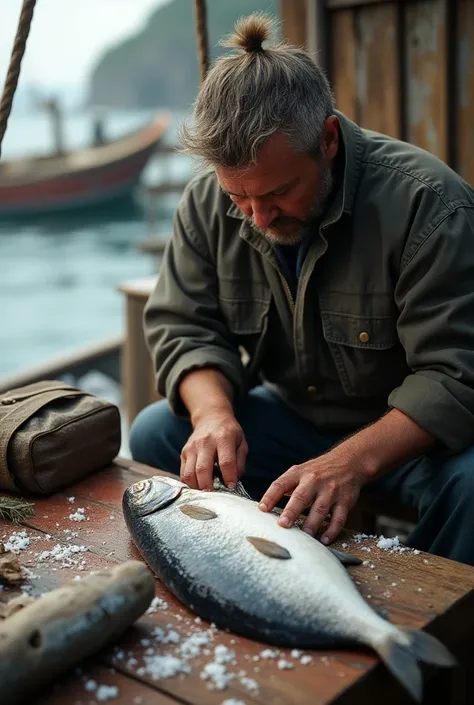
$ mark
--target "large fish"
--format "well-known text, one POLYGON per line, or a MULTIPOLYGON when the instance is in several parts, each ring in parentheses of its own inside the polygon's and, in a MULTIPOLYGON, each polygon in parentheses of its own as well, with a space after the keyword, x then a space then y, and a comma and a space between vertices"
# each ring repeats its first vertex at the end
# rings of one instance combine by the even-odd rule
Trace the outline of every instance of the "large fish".
POLYGON ((423 631, 401 629, 379 616, 362 597, 342 563, 353 563, 351 556, 331 550, 295 526, 290 529, 279 527, 276 513, 263 513, 252 500, 232 492, 206 492, 192 489, 178 480, 161 475, 134 484, 125 491, 123 501, 124 516, 132 537, 145 560, 172 593, 201 617, 233 632, 274 645, 305 648, 331 648, 364 645, 375 650, 390 670, 418 701, 422 696, 422 677, 417 661, 443 666, 454 665, 455 659, 440 642, 423 631))

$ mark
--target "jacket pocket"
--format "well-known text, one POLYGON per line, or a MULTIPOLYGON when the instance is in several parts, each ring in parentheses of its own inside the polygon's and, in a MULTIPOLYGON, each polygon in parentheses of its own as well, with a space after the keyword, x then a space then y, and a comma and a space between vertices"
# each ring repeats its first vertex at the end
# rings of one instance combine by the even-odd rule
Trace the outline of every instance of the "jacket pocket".
POLYGON ((220 279, 219 284, 219 304, 229 330, 236 336, 257 336, 264 330, 271 299, 271 290, 266 284, 257 281, 241 279, 220 279))
POLYGON ((334 360, 345 393, 350 396, 380 397, 389 394, 394 387, 398 386, 409 372, 404 351, 397 334, 396 317, 393 306, 389 299, 384 297, 372 297, 354 296, 351 306, 340 306, 341 311, 328 307, 328 301, 322 302, 321 311, 323 334, 334 360))

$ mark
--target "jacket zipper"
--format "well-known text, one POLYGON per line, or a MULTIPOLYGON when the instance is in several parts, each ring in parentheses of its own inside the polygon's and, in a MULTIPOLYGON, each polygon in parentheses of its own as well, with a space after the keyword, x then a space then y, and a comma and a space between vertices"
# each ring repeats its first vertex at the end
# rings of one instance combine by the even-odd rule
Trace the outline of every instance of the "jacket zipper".
POLYGON ((284 287, 291 310, 294 315, 295 309, 295 302, 292 295, 291 290, 289 286, 287 281, 283 275, 279 270, 277 270, 279 274, 284 287))

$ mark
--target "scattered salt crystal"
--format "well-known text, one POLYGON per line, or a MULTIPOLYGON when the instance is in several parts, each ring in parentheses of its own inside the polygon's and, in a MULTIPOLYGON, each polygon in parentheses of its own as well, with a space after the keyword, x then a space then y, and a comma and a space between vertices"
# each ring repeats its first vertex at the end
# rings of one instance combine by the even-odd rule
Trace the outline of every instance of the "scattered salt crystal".
POLYGON ((217 690, 222 690, 226 688, 234 677, 233 674, 228 673, 224 664, 215 662, 212 662, 205 665, 200 675, 201 679, 210 681, 210 687, 214 686, 217 690))
POLYGON ((418 588, 418 590, 417 588, 418 592, 422 592, 422 588, 418 588))
POLYGON ((229 649, 224 645, 217 645, 214 650, 215 658, 215 662, 221 664, 227 663, 232 661, 235 657, 235 653, 229 649))
POLYGON ((372 595, 370 593, 368 596, 367 594, 367 599, 371 599, 372 595))
POLYGON ((188 659, 198 656, 201 653, 202 647, 209 643, 210 635, 210 631, 205 632, 195 632, 183 641, 180 646, 180 653, 183 658, 188 659))
POLYGON ((300 659, 300 663, 303 665, 307 665, 312 661, 312 657, 309 655, 303 655, 300 659))
POLYGON ((196 617, 194 620, 195 623, 200 624, 202 621, 203 620, 199 617, 196 617))
POLYGON ((157 612, 157 611, 161 609, 164 610, 168 609, 168 604, 158 596, 155 596, 152 601, 146 613, 148 614, 157 612))
POLYGON ((295 658, 297 659, 301 657, 302 653, 302 651, 297 649, 293 649, 291 652, 291 657, 295 658))
POLYGON ((347 548, 348 546, 348 544, 347 543, 343 543, 341 544, 342 548, 347 548))
POLYGON ((74 582, 78 582, 81 581, 81 576, 77 575, 75 576, 74 576, 73 580, 74 582))
POLYGON ((423 563, 426 564, 430 563, 429 562, 427 559, 423 559, 423 563))
POLYGON ((97 688, 97 682, 91 679, 87 681, 84 686, 86 691, 91 692, 96 690, 97 688))
POLYGON ((256 662, 260 660, 260 657, 258 655, 254 655, 252 658, 253 661, 256 662))
POLYGON ((278 651, 270 649, 265 649, 261 652, 260 653, 260 657, 264 659, 269 659, 276 658, 278 655, 278 651))
POLYGON ((416 549, 412 552, 416 555, 419 555, 420 553, 421 552, 417 549, 416 549))
POLYGON ((240 678, 240 681, 241 685, 248 689, 248 690, 252 692, 257 693, 259 689, 259 686, 256 680, 245 676, 244 676, 240 678))
POLYGON ((104 702, 111 699, 118 697, 119 691, 118 687, 114 686, 100 685, 97 689, 95 696, 99 702, 104 702))
POLYGON ((400 544, 399 537, 397 536, 393 538, 386 538, 382 535, 377 542, 376 546, 384 550, 393 551, 397 551, 401 548, 400 544))
POLYGON ((46 534, 44 538, 46 539, 44 540, 51 540, 52 538, 53 537, 49 534, 46 534))
POLYGON ((123 650, 119 649, 117 649, 114 654, 117 659, 119 660, 123 660, 125 656, 125 654, 123 650))
POLYGON ((78 522, 87 520, 86 519, 84 512, 85 512, 84 508, 77 508, 76 512, 69 515, 69 519, 78 522))
POLYGON ((392 582, 392 587, 394 587, 398 584, 396 582, 392 582))
POLYGON ((293 663, 290 662, 284 659, 279 659, 278 663, 277 661, 277 666, 280 670, 293 669, 294 667, 293 663))
POLYGON ((149 639, 142 638, 140 642, 142 646, 146 647, 150 646, 151 642, 149 639))
POLYGON ((4 546, 7 551, 11 551, 15 553, 19 553, 22 550, 26 549, 30 544, 30 539, 27 534, 27 532, 23 530, 24 531, 15 532, 11 534, 4 546))
POLYGON ((109 519, 112 520, 113 520, 116 518, 112 515, 110 515, 109 519))
POLYGON ((365 566, 369 566, 370 565, 370 561, 366 560, 364 560, 362 564, 365 566))
POLYGON ((165 630, 159 627, 155 627, 151 635, 158 643, 180 643, 180 635, 175 630, 171 630, 166 634, 165 630))
POLYGON ((374 567, 376 566, 372 563, 368 566, 372 569, 376 568, 374 567))
POLYGON ((135 696, 133 700, 134 705, 140 705, 143 703, 143 699, 142 696, 135 696))
POLYGON ((75 501, 75 497, 73 496, 72 496, 68 498, 68 500, 71 504, 72 503, 75 501))
POLYGON ((371 552, 371 548, 367 546, 361 546, 361 549, 359 549, 367 552, 371 552))
POLYGON ((375 580, 379 580, 379 575, 375 575, 374 578, 375 580))
POLYGON ((234 698, 229 698, 231 699, 227 699, 222 702, 221 705, 245 705, 244 701, 238 700, 234 698))
POLYGON ((145 656, 144 658, 145 666, 137 670, 137 675, 148 675, 154 680, 172 677, 182 673, 188 674, 191 669, 185 661, 173 655, 158 655, 154 656, 145 656))

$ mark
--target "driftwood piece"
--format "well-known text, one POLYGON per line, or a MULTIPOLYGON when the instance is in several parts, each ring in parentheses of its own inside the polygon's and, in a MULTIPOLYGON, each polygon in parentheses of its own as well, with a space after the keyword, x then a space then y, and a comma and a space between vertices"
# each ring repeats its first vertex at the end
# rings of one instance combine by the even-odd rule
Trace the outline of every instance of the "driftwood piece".
POLYGON ((25 578, 18 557, 11 551, 6 550, 4 544, 0 542, 0 582, 12 583, 21 581, 25 578))
POLYGON ((152 574, 142 562, 128 561, 123 564, 95 573, 79 581, 47 593, 0 623, 0 690, 2 702, 14 705, 21 703, 30 695, 36 694, 40 687, 117 637, 140 616, 145 612, 153 599, 155 586, 152 574))
POLYGON ((5 619, 11 616, 18 611, 35 601, 35 598, 23 594, 13 598, 6 603, 0 602, 0 619, 5 619))

